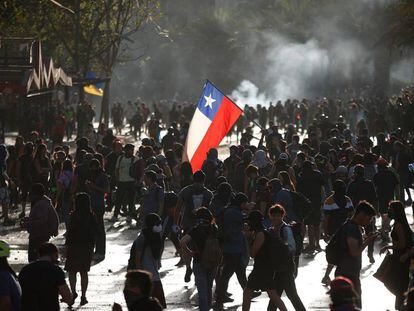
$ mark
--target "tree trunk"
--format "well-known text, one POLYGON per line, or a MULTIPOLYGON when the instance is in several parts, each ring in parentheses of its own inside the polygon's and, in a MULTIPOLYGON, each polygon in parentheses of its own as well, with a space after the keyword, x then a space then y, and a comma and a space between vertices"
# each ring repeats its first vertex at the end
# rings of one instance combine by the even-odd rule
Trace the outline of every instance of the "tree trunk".
POLYGON ((102 100, 101 105, 101 112, 99 120, 100 124, 103 121, 108 127, 109 123, 109 111, 110 91, 110 80, 109 80, 105 82, 105 83, 102 100))

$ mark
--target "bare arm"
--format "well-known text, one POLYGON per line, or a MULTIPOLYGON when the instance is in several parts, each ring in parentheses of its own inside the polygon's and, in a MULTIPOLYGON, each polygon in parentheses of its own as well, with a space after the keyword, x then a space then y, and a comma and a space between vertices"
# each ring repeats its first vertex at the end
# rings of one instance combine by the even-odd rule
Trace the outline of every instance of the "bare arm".
POLYGON ((250 255, 253 259, 256 256, 260 249, 263 245, 265 238, 265 236, 263 232, 260 232, 256 234, 256 235, 252 245, 250 249, 250 255))
POLYGON ((65 282, 65 284, 58 287, 59 294, 60 294, 63 300, 66 304, 71 304, 73 301, 73 297, 71 292, 67 284, 65 282))
POLYGON ((180 241, 180 245, 181 251, 182 251, 186 254, 190 254, 188 255, 192 256, 194 255, 194 252, 188 248, 188 244, 190 243, 191 239, 192 239, 190 235, 187 234, 183 236, 180 241))

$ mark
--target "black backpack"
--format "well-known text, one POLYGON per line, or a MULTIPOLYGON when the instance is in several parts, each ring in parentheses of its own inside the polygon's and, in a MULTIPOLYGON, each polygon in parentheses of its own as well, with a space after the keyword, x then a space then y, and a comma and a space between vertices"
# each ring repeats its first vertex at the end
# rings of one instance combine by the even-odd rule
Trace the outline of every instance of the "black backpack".
POLYGON ((201 253, 201 264, 204 268, 209 270, 217 268, 221 263, 223 254, 216 230, 211 230, 206 239, 204 247, 201 253))
POLYGON ((293 210, 295 214, 300 221, 301 223, 307 217, 311 210, 311 202, 306 196, 299 192, 290 191, 293 203, 293 210))
POLYGON ((264 231, 265 237, 265 241, 264 245, 267 249, 267 254, 272 267, 273 271, 279 272, 280 271, 284 271, 292 267, 292 257, 289 253, 288 247, 281 239, 277 237, 272 233, 266 230, 264 231))
POLYGON ((344 222, 346 223, 342 224, 331 238, 326 247, 325 250, 326 259, 328 263, 337 266, 339 263, 344 254, 344 250, 341 245, 342 241, 341 242, 343 227, 349 222, 344 222))

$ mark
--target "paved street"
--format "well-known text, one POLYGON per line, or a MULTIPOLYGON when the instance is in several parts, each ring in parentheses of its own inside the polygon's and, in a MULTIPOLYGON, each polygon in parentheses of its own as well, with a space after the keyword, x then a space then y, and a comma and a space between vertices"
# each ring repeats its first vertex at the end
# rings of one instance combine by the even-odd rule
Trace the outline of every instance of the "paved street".
MULTIPOLYGON (((77 301, 74 310, 110 310, 113 302, 123 303, 122 290, 126 264, 128 259, 130 246, 137 233, 137 229, 133 226, 127 226, 125 222, 121 221, 114 224, 106 223, 107 237, 107 256, 104 261, 93 265, 90 274, 90 282, 87 296, 90 303, 80 308, 77 301)), ((185 268, 176 268, 175 265, 179 259, 174 256, 175 250, 171 242, 167 241, 166 248, 163 256, 161 274, 169 310, 197 310, 197 296, 193 277, 190 283, 184 284, 184 278, 185 268)), ((308 310, 328 310, 329 301, 326 294, 327 289, 320 283, 325 267, 324 253, 322 252, 313 259, 302 257, 297 282, 298 292, 308 310)), ((372 276, 382 259, 376 254, 376 263, 370 266, 366 254, 364 257, 362 277, 363 297, 364 310, 393 310, 393 296, 372 276)), ((18 271, 27 259, 27 234, 16 228, 5 230, 0 231, 1 238, 9 241, 13 246, 10 262, 18 271)), ((230 310, 241 310, 242 292, 235 276, 231 279, 229 290, 233 295, 235 302, 224 305, 230 310)), ((267 294, 262 294, 259 298, 255 299, 252 305, 252 310, 265 310, 267 305, 267 294)), ((52 241, 63 248, 64 240, 62 236, 65 230, 61 230, 59 236, 52 241)), ((285 296, 284 300, 288 305, 288 310, 294 310, 285 296)), ((250 265, 248 271, 252 270, 250 265)), ((379 249, 378 243, 376 249, 379 249)))

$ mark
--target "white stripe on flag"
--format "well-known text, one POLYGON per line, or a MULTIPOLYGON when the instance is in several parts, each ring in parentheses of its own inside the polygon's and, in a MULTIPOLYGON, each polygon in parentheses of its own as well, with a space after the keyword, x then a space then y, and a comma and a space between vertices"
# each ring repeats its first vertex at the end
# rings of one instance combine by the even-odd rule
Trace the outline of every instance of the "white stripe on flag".
POLYGON ((186 142, 185 152, 187 153, 187 157, 190 162, 192 158, 197 149, 205 135, 212 122, 212 121, 208 118, 197 108, 195 111, 193 118, 190 125, 186 142))

